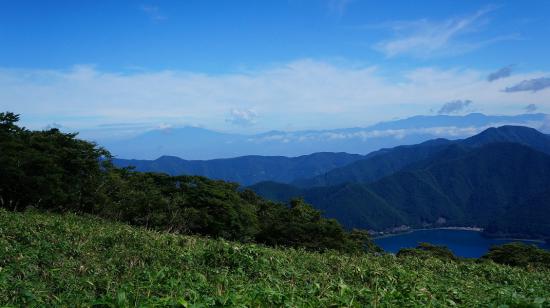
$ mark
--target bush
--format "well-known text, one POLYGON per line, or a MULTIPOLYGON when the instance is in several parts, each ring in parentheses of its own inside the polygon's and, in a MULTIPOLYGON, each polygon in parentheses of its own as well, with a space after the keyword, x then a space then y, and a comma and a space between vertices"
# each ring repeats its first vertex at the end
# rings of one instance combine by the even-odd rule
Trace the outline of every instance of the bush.
POLYGON ((512 243, 491 247, 489 251, 486 255, 482 256, 482 260, 490 260, 496 263, 513 266, 526 267, 543 267, 550 268, 550 252, 544 250, 539 248, 534 245, 529 245, 519 242, 512 243))
POLYGON ((443 260, 450 260, 454 261, 459 259, 447 247, 443 246, 439 246, 428 243, 421 243, 415 248, 408 248, 399 250, 396 257, 405 257, 412 256, 422 258, 424 259, 429 258, 437 258, 443 260))

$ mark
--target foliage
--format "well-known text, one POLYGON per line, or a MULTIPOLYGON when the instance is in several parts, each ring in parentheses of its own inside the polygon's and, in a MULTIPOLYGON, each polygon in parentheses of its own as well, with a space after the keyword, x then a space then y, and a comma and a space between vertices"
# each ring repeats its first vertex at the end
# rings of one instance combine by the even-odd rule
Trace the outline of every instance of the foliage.
POLYGON ((0 209, 0 306, 26 307, 45 306, 79 307, 96 305, 105 307, 152 306, 196 307, 215 306, 263 307, 267 306, 306 307, 436 307, 451 306, 476 307, 545 307, 550 303, 550 270, 532 271, 490 263, 450 262, 432 258, 396 258, 390 255, 359 255, 341 254, 331 251, 323 253, 309 252, 303 249, 274 249, 251 243, 244 244, 222 240, 155 232, 118 223, 112 223, 90 216, 42 214, 36 212, 14 213, 0 209))
POLYGON ((512 243, 506 244, 499 246, 495 246, 491 247, 488 253, 481 258, 485 260, 490 260, 496 263, 524 267, 545 267, 550 269, 550 252, 546 251, 535 246, 526 244, 519 242, 512 243))
POLYGON ((91 143, 77 139, 75 134, 62 134, 57 128, 44 131, 30 131, 16 126, 19 116, 12 113, 0 113, 0 206, 14 210, 22 209, 28 206, 50 209, 57 209, 90 211, 92 207, 100 201, 95 193, 102 185, 101 179, 102 175, 99 159, 108 156, 108 152, 91 143))
POLYGON ((459 259, 453 254, 451 250, 444 246, 439 246, 428 243, 421 243, 415 248, 407 248, 399 250, 396 257, 409 257, 411 256, 424 259, 429 258, 437 258, 443 260, 454 261, 459 259))
POLYGON ((367 236, 345 231, 339 223, 322 217, 321 213, 302 201, 292 201, 289 206, 264 200, 249 190, 240 190, 238 184, 212 180, 197 176, 169 176, 164 174, 144 173, 114 167, 111 163, 109 153, 93 144, 76 138, 76 134, 65 134, 56 129, 44 131, 30 131, 17 126, 18 116, 12 113, 0 113, 0 206, 12 210, 23 210, 30 207, 50 211, 88 213, 138 226, 171 232, 199 234, 245 242, 254 241, 271 245, 302 247, 314 250, 334 249, 351 252, 363 252, 367 248, 375 249, 367 236))

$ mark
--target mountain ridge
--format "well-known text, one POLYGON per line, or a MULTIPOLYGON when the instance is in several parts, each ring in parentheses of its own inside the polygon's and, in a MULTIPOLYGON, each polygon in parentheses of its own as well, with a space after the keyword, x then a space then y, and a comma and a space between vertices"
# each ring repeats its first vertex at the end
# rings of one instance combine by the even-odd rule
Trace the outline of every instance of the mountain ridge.
MULTIPOLYGON (((504 127, 501 131, 528 132, 519 136, 536 136, 541 143, 529 139, 522 144, 517 142, 493 142, 493 138, 485 138, 499 131, 492 129, 464 142, 453 142, 424 160, 419 160, 390 174, 372 181, 349 181, 333 185, 301 188, 292 185, 271 183, 267 187, 260 183, 250 188, 269 199, 301 197, 325 213, 329 217, 335 218, 348 227, 366 228, 380 231, 401 226, 418 227, 444 225, 480 226, 488 229, 487 233, 497 234, 505 232, 510 235, 543 238, 550 236, 550 207, 550 194, 544 192, 550 180, 550 155, 543 152, 550 139, 547 135, 526 128, 504 127), (539 217, 537 225, 528 227, 528 217, 539 217)), ((384 152, 370 159, 379 158, 388 154, 384 152)))
POLYGON ((186 160, 172 156, 162 156, 153 161, 113 159, 113 163, 119 167, 135 166, 138 171, 149 172, 160 172, 172 175, 180 175, 184 174, 197 175, 239 183, 246 186, 262 181, 270 180, 284 182, 290 182, 296 179, 311 177, 363 158, 363 156, 355 154, 321 152, 295 157, 249 155, 240 157, 210 160, 186 160))
POLYGON ((255 134, 238 134, 212 131, 204 128, 190 127, 175 127, 150 131, 136 136, 118 140, 94 140, 99 144, 109 149, 115 157, 132 159, 155 159, 163 155, 175 156, 190 160, 205 159, 232 158, 247 155, 280 156, 294 157, 319 152, 345 152, 363 155, 384 148, 408 144, 415 144, 435 138, 460 139, 477 133, 488 127, 509 124, 521 125, 547 129, 549 116, 540 113, 509 116, 497 116, 478 114, 471 114, 462 116, 448 115, 416 116, 404 119, 384 122, 364 127, 358 127, 320 130, 285 131, 276 130, 255 134))
POLYGON ((290 183, 303 188, 317 186, 324 186, 335 185, 347 182, 371 182, 413 164, 435 155, 441 150, 452 144, 460 144, 464 146, 477 147, 493 142, 514 142, 532 147, 545 153, 550 154, 550 136, 528 127, 507 125, 496 128, 489 128, 478 134, 465 139, 461 139, 452 141, 445 139, 436 139, 428 141, 415 145, 400 146, 389 149, 384 149, 366 156, 365 159, 354 162, 349 165, 334 169, 316 177, 298 180, 290 183))

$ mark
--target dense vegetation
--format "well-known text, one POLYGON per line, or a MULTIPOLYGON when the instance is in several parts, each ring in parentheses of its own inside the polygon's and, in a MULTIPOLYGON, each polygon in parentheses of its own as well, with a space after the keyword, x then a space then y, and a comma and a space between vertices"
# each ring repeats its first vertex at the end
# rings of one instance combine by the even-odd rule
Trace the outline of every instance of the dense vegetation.
POLYGON ((43 214, 32 211, 23 213, 10 212, 0 209, 0 306, 59 306, 76 307, 93 305, 112 307, 139 306, 176 306, 189 307, 222 306, 361 307, 370 306, 393 307, 438 307, 442 306, 493 307, 504 305, 511 307, 545 307, 550 303, 550 271, 543 269, 534 270, 500 265, 490 262, 451 261, 432 258, 405 257, 341 254, 332 251, 320 253, 297 249, 275 249, 257 245, 150 231, 89 216, 43 214))
POLYGON ((174 177, 162 174, 144 173, 115 168, 111 163, 109 153, 93 144, 76 138, 76 134, 65 134, 56 129, 44 131, 31 131, 17 126, 18 116, 12 113, 0 113, 0 206, 9 210, 20 211, 30 207, 48 211, 88 213, 138 226, 180 233, 199 234, 246 242, 251 241, 273 245, 304 247, 314 250, 333 249, 352 252, 364 251, 366 246, 373 248, 366 233, 358 231, 346 232, 337 221, 323 218, 319 212, 300 200, 293 200, 287 205, 264 200, 249 190, 239 190, 239 185, 195 176, 180 176, 174 177))
POLYGON ((496 263, 514 266, 519 266, 529 268, 538 268, 545 267, 550 270, 550 252, 540 249, 535 246, 516 242, 497 246, 491 247, 489 251, 482 259, 490 260, 496 263))
POLYGON ((434 245, 429 243, 421 243, 415 248, 405 248, 400 250, 396 255, 398 258, 404 257, 408 257, 412 256, 424 259, 431 258, 437 258, 443 260, 457 260, 458 258, 447 247, 443 246, 434 245))
MULTIPOLYGON (((550 191, 547 186, 550 181, 550 155, 518 143, 491 143, 478 147, 473 147, 461 144, 452 144, 440 150, 431 158, 412 164, 401 170, 370 183, 352 182, 339 185, 301 189, 286 184, 262 183, 250 187, 264 197, 278 200, 298 196, 304 197, 305 201, 324 211, 328 217, 335 218, 348 227, 382 230, 405 225, 412 227, 463 226, 477 226, 485 228, 486 234, 498 236, 530 237, 543 239, 550 236, 550 191)), ((544 139, 548 136, 540 134, 544 139)))
MULTIPOLYGON (((550 270, 550 252, 533 245, 520 242, 512 242, 507 244, 492 246, 487 253, 476 261, 481 263, 489 260, 495 263, 516 267, 522 267, 531 270, 550 270)), ((419 243, 417 247, 413 248, 406 248, 400 249, 396 255, 398 258, 413 257, 423 259, 435 258, 446 261, 463 261, 467 260, 456 256, 450 249, 445 246, 440 246, 427 243, 419 243)))

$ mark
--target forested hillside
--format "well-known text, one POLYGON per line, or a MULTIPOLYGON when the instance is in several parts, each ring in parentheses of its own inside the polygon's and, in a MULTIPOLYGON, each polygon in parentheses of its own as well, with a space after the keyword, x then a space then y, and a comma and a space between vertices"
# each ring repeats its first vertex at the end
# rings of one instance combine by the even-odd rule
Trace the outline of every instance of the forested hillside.
POLYGON ((414 163, 430 158, 454 142, 446 139, 431 140, 417 145, 404 146, 400 146, 390 149, 384 149, 371 153, 364 159, 362 159, 345 166, 331 170, 325 173, 312 178, 296 180, 292 184, 302 188, 321 186, 332 186, 350 182, 361 183, 369 183, 396 172, 414 163))
POLYGON ((327 216, 336 218, 346 226, 382 230, 403 225, 412 227, 441 226, 477 226, 487 228, 487 233, 528 237, 544 238, 550 235, 550 221, 548 217, 550 202, 547 191, 550 180, 550 156, 527 146, 516 143, 490 143, 483 146, 471 148, 460 144, 453 144, 438 152, 434 157, 410 165, 402 170, 371 183, 360 183, 352 182, 334 186, 309 188, 300 190, 295 187, 273 183, 262 183, 251 187, 265 197, 283 200, 290 197, 302 196, 317 208, 323 210, 327 216))

